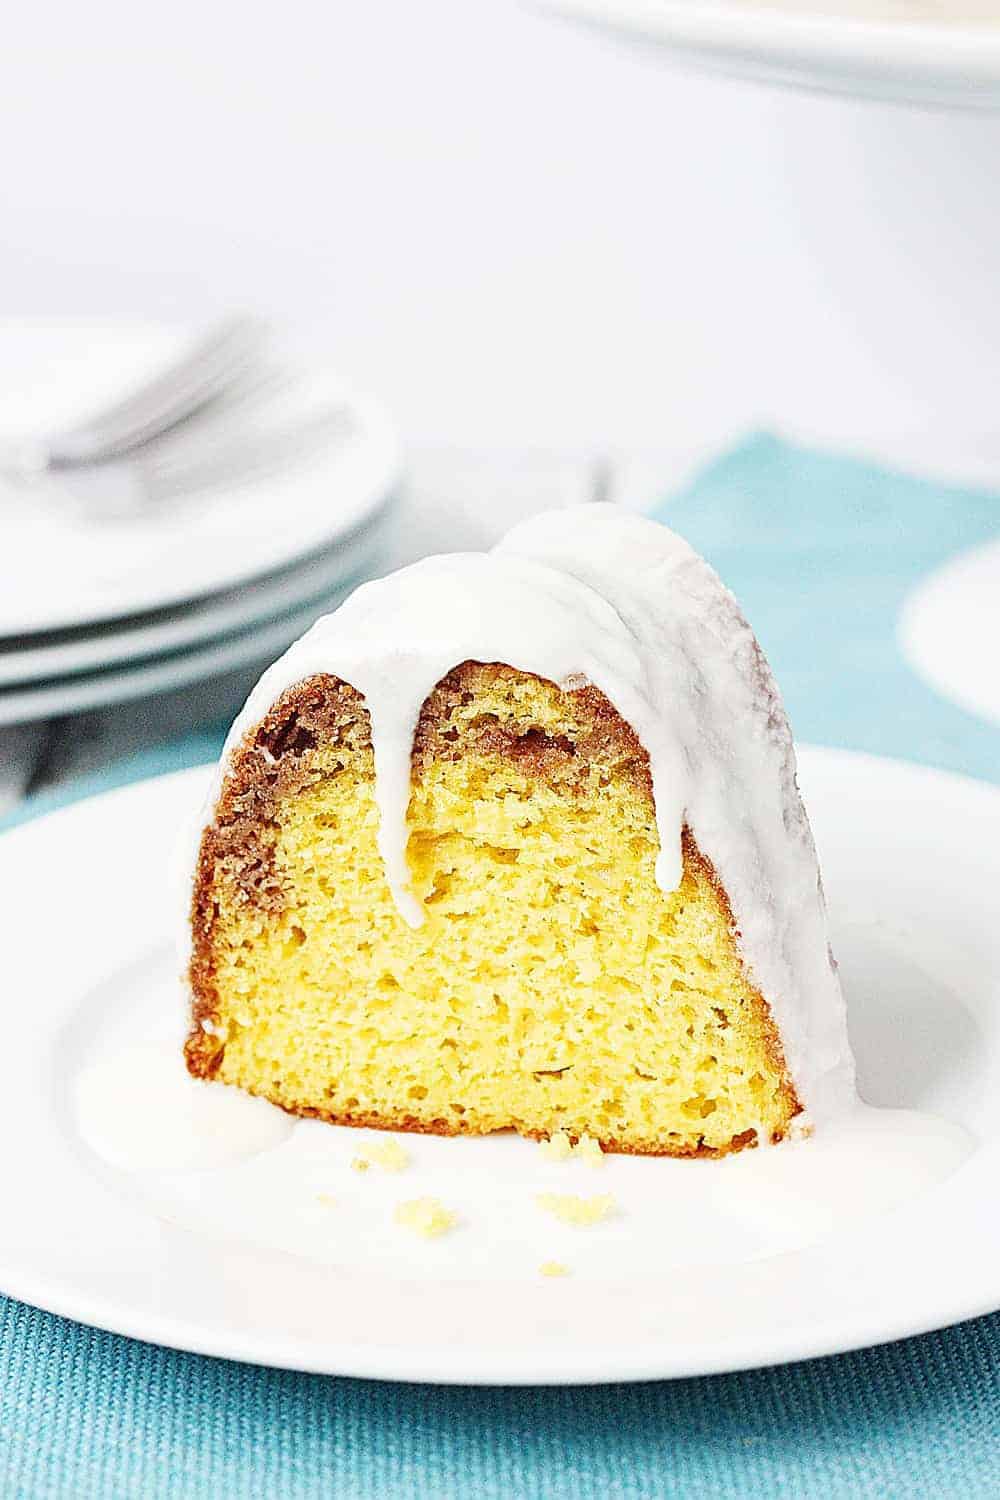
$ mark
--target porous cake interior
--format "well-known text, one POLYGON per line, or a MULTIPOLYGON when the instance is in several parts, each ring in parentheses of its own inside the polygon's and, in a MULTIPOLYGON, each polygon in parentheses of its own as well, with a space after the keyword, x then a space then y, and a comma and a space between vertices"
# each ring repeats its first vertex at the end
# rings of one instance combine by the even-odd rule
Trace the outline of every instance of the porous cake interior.
POLYGON ((798 1107, 767 1006, 742 971, 726 896, 686 830, 682 885, 666 897, 653 879, 657 845, 647 754, 605 697, 590 686, 572 692, 502 666, 466 663, 441 682, 424 705, 414 745, 407 859, 426 922, 412 930, 396 912, 376 843, 378 821, 369 720, 361 697, 336 677, 315 677, 286 694, 234 755, 213 824, 203 837, 194 898, 193 1025, 185 1050, 191 1073, 237 1085, 295 1112, 340 1122, 442 1132, 590 1133, 608 1149, 681 1155, 722 1152, 782 1135, 798 1107))

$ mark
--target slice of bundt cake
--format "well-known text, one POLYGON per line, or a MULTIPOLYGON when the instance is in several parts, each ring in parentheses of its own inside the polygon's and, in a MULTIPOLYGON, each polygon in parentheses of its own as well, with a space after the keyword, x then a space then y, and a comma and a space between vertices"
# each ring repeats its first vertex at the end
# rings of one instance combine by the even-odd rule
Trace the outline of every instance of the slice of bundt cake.
POLYGON ((514 531, 494 553, 436 557, 359 589, 335 614, 320 622, 264 676, 230 734, 197 856, 192 908, 190 1072, 260 1094, 292 1112, 340 1123, 448 1133, 590 1134, 609 1150, 707 1156, 782 1138, 852 1098, 853 1072, 812 840, 798 792, 788 723, 766 662, 735 602, 709 567, 663 526, 598 505, 538 517, 514 531))

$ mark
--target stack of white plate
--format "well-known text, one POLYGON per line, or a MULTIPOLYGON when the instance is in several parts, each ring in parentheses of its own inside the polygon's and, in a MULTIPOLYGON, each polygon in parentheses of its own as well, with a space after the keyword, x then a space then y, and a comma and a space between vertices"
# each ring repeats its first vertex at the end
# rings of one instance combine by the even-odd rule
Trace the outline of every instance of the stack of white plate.
MULTIPOLYGON (((324 368, 308 372, 308 386, 323 400, 335 399, 344 412, 343 440, 281 471, 159 502, 128 518, 108 518, 56 482, 24 485, 0 479, 0 725, 37 720, 132 700, 266 664, 364 577, 378 574, 400 472, 398 443, 384 412, 324 368)), ((125 391, 170 358, 184 335, 160 326, 0 324, 0 448, 73 421, 125 391)))

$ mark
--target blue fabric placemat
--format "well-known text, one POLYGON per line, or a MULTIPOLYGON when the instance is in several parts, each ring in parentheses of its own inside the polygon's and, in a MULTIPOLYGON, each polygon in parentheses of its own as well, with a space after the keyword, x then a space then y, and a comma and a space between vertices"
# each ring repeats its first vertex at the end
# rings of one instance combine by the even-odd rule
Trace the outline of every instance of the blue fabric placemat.
MULTIPOLYGON (((1000 1495, 1000 1315, 874 1350, 778 1369, 696 1380, 577 1389, 467 1390, 326 1378, 247 1367, 137 1344, 0 1298, 0 1500, 226 1500, 230 1497, 343 1497, 348 1500, 635 1500, 675 1496, 701 1500, 797 1500, 1000 1495)), ((775 666, 799 737, 906 757, 1000 780, 1000 731, 947 704, 909 672, 894 642, 899 603, 916 580, 955 553, 1000 531, 1000 501, 793 448, 764 435, 743 444, 700 476, 661 513, 715 563, 743 602, 775 666)), ((212 758, 221 740, 220 725, 32 802, 12 822, 112 785, 212 758)))
POLYGON ((697 477, 684 493, 657 512, 710 560, 740 600, 770 660, 799 740, 841 746, 913 760, 1000 781, 1000 729, 947 702, 909 670, 896 641, 900 607, 915 585, 953 556, 1000 536, 1000 496, 947 487, 824 453, 794 447, 763 433, 738 446, 697 477))

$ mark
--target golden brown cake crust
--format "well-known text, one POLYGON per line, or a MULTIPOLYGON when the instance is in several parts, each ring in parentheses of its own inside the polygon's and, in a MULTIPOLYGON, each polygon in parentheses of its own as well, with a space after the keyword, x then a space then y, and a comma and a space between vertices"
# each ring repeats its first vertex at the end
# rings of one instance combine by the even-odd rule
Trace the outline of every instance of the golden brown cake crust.
MULTIPOLYGON (((319 744, 338 744, 350 727, 370 747, 367 713, 358 691, 332 675, 318 674, 287 690, 233 752, 212 822, 203 834, 196 867, 191 909, 192 954, 189 976, 192 997, 191 1028, 183 1049, 190 1074, 208 1080, 219 1070, 224 1048, 213 1029, 219 1014, 213 943, 217 910, 213 895, 215 872, 221 865, 242 899, 266 911, 280 911, 285 897, 274 865, 272 832, 277 801, 311 783, 307 753, 319 744)), ((572 740, 533 729, 519 736, 488 717, 462 734, 461 754, 470 749, 513 760, 519 768, 573 791, 574 771, 597 759, 614 764, 652 804, 652 783, 647 752, 632 729, 600 690, 588 684, 570 691, 581 731, 572 740)), ((455 702, 473 702, 479 686, 506 676, 522 680, 529 676, 503 664, 465 661, 443 678, 423 704, 414 738, 412 765, 415 777, 425 762, 457 752, 448 715, 455 702)), ((447 1120, 428 1122, 405 1114, 397 1117, 337 1114, 305 1106, 296 1112, 335 1124, 452 1135, 463 1133, 447 1120)), ((792 1116, 802 1110, 786 1070, 781 1042, 764 997, 753 991, 764 1021, 764 1046, 777 1075, 784 1075, 792 1116)), ((739 937, 726 891, 687 827, 682 833, 684 863, 697 867, 714 889, 735 938, 739 937)), ((718 1156, 753 1145, 757 1132, 747 1129, 721 1152, 701 1145, 672 1152, 677 1155, 718 1156)), ((602 1139, 604 1149, 643 1155, 632 1145, 602 1139)))

